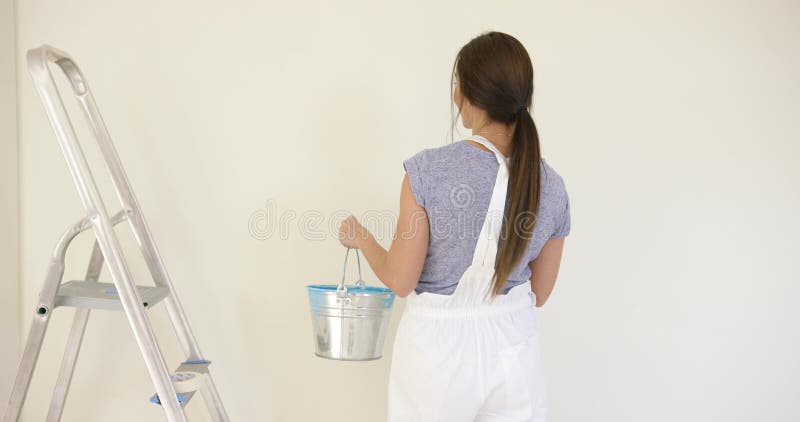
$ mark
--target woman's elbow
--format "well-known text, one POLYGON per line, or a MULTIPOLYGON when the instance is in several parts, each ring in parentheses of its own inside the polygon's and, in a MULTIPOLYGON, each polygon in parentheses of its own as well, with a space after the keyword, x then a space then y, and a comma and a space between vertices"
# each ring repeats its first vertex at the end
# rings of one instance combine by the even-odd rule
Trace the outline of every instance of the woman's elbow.
POLYGON ((536 295, 536 301, 535 306, 539 308, 543 307, 547 301, 548 300, 549 294, 545 295, 546 294, 538 294, 540 295, 536 295))
POLYGON ((395 295, 401 298, 406 298, 409 294, 410 296, 411 291, 405 290, 406 289, 402 290, 394 290, 392 291, 396 294, 395 295))
POLYGON ((391 290, 398 296, 402 298, 405 298, 411 294, 415 289, 412 285, 412 287, 403 286, 405 287, 399 287, 391 290))
POLYGON ((404 298, 410 295, 414 291, 416 287, 418 282, 414 281, 399 279, 391 280, 391 283, 384 283, 399 297, 404 298))

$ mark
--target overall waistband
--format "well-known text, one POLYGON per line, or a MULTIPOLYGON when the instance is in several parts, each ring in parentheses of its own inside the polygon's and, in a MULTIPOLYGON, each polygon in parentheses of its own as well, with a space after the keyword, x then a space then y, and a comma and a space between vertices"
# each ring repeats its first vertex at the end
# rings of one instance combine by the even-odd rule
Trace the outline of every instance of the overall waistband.
POLYGON ((512 313, 528 308, 535 307, 536 300, 535 295, 531 290, 531 285, 529 281, 509 290, 508 294, 496 296, 492 302, 475 304, 460 303, 459 298, 446 295, 427 293, 418 294, 414 292, 407 297, 405 311, 408 315, 416 316, 442 318, 458 318, 474 316, 491 316, 512 313))

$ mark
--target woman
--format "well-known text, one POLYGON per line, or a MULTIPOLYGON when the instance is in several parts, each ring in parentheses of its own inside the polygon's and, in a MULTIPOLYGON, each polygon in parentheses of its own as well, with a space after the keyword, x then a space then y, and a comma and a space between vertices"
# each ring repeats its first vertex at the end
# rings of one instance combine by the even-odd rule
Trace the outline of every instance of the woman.
POLYGON ((382 248, 371 234, 352 215, 341 224, 339 236, 345 246, 360 249, 378 278, 399 296, 408 298, 395 340, 389 385, 389 422, 545 421, 547 408, 546 385, 542 367, 535 308, 544 305, 553 288, 559 268, 565 235, 570 231, 569 201, 562 178, 541 158, 537 131, 528 109, 532 101, 533 73, 530 57, 519 41, 505 33, 489 32, 474 38, 459 51, 453 68, 453 99, 465 126, 474 133, 467 139, 437 148, 426 149, 404 161, 406 172, 402 185, 398 227, 389 252, 382 248))

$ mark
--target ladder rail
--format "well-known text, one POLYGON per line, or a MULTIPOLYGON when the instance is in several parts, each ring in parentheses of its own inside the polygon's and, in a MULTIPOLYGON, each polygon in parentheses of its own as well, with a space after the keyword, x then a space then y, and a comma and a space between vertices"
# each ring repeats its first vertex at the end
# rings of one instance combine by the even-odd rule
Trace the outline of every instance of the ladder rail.
MULTIPOLYGON (((91 94, 85 79, 76 64, 67 54, 45 44, 40 48, 29 50, 27 54, 28 67, 68 165, 69 170, 95 233, 96 240, 105 257, 111 276, 118 291, 121 303, 128 319, 152 380, 162 401, 162 406, 170 422, 185 422, 186 417, 176 395, 166 363, 158 345, 152 326, 144 311, 112 224, 91 172, 48 66, 48 62, 55 62, 66 75, 76 96, 82 104, 91 94)), ((104 142, 98 139, 102 148, 104 142)))
MULTIPOLYGON (((167 287, 170 293, 164 301, 174 333, 178 339, 187 360, 205 360, 195 336, 191 329, 164 262, 131 185, 98 107, 92 95, 85 78, 78 67, 69 58, 69 63, 64 67, 86 118, 97 140, 111 175, 116 194, 124 209, 129 210, 129 221, 136 241, 156 285, 167 287)), ((209 410, 214 416, 215 421, 223 422, 228 420, 224 407, 211 377, 207 377, 207 386, 202 392, 209 410)), ((60 57, 68 58, 64 52, 58 52, 60 57)))
MULTIPOLYGON (((68 228, 62 235, 57 243, 53 253, 53 258, 64 262, 66 253, 72 241, 81 233, 92 228, 90 218, 87 217, 80 220, 76 223, 68 228)), ((111 217, 111 225, 115 226, 127 220, 128 216, 128 210, 122 210, 111 217)))
POLYGON ((63 261, 59 261, 54 258, 50 262, 45 280, 29 331, 24 350, 19 363, 19 367, 3 419, 4 422, 16 422, 19 418, 22 406, 26 398, 48 326, 53 307, 58 285, 63 277, 64 267, 63 261))
MULTIPOLYGON (((80 309, 76 308, 70 333, 55 386, 46 420, 48 422, 58 422, 61 418, 76 364, 90 313, 90 309, 80 309)), ((95 240, 85 278, 88 281, 97 282, 103 267, 104 258, 97 242, 95 240)))

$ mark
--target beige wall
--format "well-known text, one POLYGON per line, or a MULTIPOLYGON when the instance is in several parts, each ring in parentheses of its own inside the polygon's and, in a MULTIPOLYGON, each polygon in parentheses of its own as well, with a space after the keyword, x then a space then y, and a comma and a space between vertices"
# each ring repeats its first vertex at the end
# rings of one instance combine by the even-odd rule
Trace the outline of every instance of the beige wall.
MULTIPOLYGON (((528 46, 536 65, 535 115, 541 131, 544 154, 565 179, 572 200, 573 226, 556 291, 541 312, 544 359, 551 390, 551 421, 792 421, 800 411, 798 312, 797 252, 800 169, 797 118, 799 111, 798 5, 788 1, 528 2, 353 2, 146 1, 118 2, 30 0, 19 3, 18 60, 31 48, 47 42, 71 53, 85 71, 134 184, 204 351, 213 360, 221 392, 234 421, 382 421, 391 347, 382 360, 368 363, 339 363, 314 358, 304 284, 338 281, 344 250, 328 231, 321 241, 301 232, 300 214, 320 211, 324 230, 335 210, 396 212, 404 159, 421 149, 446 144, 449 121, 449 71, 457 48, 487 28, 512 32, 528 46), (248 231, 249 219, 273 200, 278 214, 297 212, 286 234, 259 240, 248 231)), ((59 233, 80 215, 80 205, 30 79, 20 67, 20 112, 23 310, 34 305, 50 251, 59 233)), ((152 389, 121 314, 97 312, 90 324, 64 421, 160 421, 160 410, 145 402, 152 389)), ((42 420, 72 312, 57 310, 26 413, 30 420, 42 420)), ((180 359, 162 308, 152 312, 171 364, 180 359)), ((69 277, 81 276, 90 245, 84 238, 70 257, 69 277)), ((189 415, 205 421, 196 402, 189 415)), ((400 312, 395 312, 388 347, 400 312)))
POLYGON ((0 223, 0 335, 2 339, 0 350, 0 405, 0 413, 4 412, 19 355, 19 236, 18 164, 16 74, 16 40, 14 6, 14 0, 0 0, 0 223))

